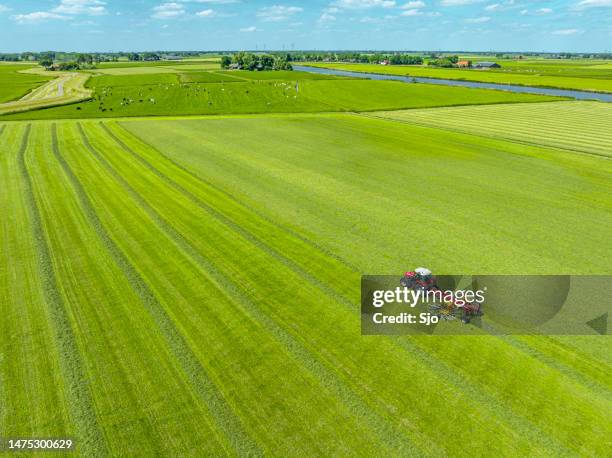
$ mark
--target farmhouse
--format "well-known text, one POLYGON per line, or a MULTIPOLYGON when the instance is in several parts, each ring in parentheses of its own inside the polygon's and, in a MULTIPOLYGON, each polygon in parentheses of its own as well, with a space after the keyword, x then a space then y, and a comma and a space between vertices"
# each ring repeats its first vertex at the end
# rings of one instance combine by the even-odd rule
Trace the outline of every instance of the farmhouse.
POLYGON ((462 68, 468 68, 472 66, 472 61, 468 60, 461 60, 456 63, 457 67, 462 68))
POLYGON ((501 68, 501 65, 498 64, 494 62, 478 62, 474 64, 474 68, 483 69, 497 68, 501 68))

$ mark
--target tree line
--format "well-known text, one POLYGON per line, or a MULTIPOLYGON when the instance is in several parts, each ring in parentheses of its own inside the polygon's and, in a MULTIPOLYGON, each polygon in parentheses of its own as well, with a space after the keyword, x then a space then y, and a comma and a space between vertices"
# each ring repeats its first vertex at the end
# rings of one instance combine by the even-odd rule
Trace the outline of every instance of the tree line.
POLYGON ((245 52, 239 52, 230 56, 225 54, 221 58, 221 67, 225 69, 232 68, 251 71, 292 70, 291 59, 290 55, 283 55, 261 54, 245 52))

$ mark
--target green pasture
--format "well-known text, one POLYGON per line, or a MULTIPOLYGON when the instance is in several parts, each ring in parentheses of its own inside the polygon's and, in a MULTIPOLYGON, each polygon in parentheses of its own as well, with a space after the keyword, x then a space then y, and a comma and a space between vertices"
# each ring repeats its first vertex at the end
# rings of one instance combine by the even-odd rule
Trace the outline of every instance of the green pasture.
POLYGON ((532 67, 511 66, 510 68, 504 68, 505 63, 501 60, 502 68, 489 70, 436 68, 424 66, 385 66, 373 64, 317 63, 310 63, 306 65, 358 72, 374 73, 418 77, 424 77, 461 80, 492 83, 573 89, 596 92, 612 92, 612 74, 609 69, 598 70, 591 67, 583 68, 569 67, 564 70, 559 69, 555 70, 548 66, 543 70, 536 65, 532 67))
POLYGON ((99 92, 105 88, 127 86, 138 86, 158 84, 171 84, 179 82, 179 75, 174 73, 157 73, 153 74, 114 75, 95 75, 90 78, 87 83, 87 87, 94 88, 99 92))
MULTIPOLYGON (((5 357, 0 358, 0 436, 73 435, 82 456, 111 455, 255 455, 460 456, 469 448, 493 456, 604 456, 610 448, 610 338, 506 337, 363 337, 359 335, 359 289, 361 273, 397 274, 422 263, 441 273, 610 273, 608 227, 612 226, 612 167, 606 159, 532 137, 529 142, 489 137, 475 126, 459 133, 403 120, 381 119, 379 113, 117 121, 0 122, 0 179, 6 190, 0 196, 3 238, 0 248, 0 347, 5 357)), ((533 106, 519 104, 495 106, 503 111, 533 106)), ((570 103, 578 123, 581 105, 570 103)))
POLYGON ((612 79, 612 68, 607 66, 606 61, 589 60, 585 59, 569 61, 565 60, 497 60, 493 59, 502 66, 498 69, 492 69, 496 72, 512 72, 536 74, 546 76, 562 76, 586 78, 612 79))
POLYGON ((168 66, 137 65, 136 65, 132 65, 128 66, 120 66, 100 67, 93 70, 87 70, 83 72, 106 75, 114 75, 118 76, 125 75, 144 75, 170 73, 178 73, 175 69, 168 66))
MULTIPOLYGON (((554 145, 545 133, 555 127, 540 124, 541 140, 532 136, 529 144, 484 136, 478 124, 457 132, 364 116, 332 116, 279 118, 124 122, 125 127, 191 169, 206 173, 206 178, 262 211, 272 212, 272 218, 312 234, 330 250, 367 272, 390 273, 417 259, 439 272, 479 271, 485 273, 611 273, 604 235, 611 215, 609 160, 575 152, 562 139, 573 134, 561 124, 558 129, 559 144, 554 145), (427 243, 412 244, 407 241, 423 227, 427 243), (190 135, 193 130, 202 132, 200 143, 190 135), (265 144, 257 146, 256 138, 270 138, 265 144), (393 252, 385 252, 387 246, 394 246, 393 252), (312 154, 317 149, 326 154, 312 154)), ((515 110, 517 119, 525 113, 525 107, 546 107, 550 104, 520 104, 469 108, 473 113, 484 109, 492 118, 497 109, 509 118, 515 110)), ((581 102, 567 104, 574 109, 573 122, 589 123, 589 103, 579 113, 581 102)), ((563 102, 550 107, 552 116, 568 116, 563 102)), ((612 133, 600 130, 598 142, 612 142, 612 133)), ((598 153, 600 146, 594 142, 583 146, 585 152, 598 153)), ((398 114, 410 120, 412 109, 398 114)), ((437 113, 438 109, 414 111, 437 113)))
POLYGON ((433 110, 416 110, 376 113, 376 115, 396 120, 450 130, 477 134, 495 138, 500 138, 532 144, 563 148, 569 150, 612 157, 612 107, 609 103, 587 102, 563 102, 548 104, 523 104, 514 106, 466 107, 444 108, 433 110))
POLYGON ((185 59, 178 61, 171 60, 153 61, 131 61, 105 62, 97 63, 96 66, 98 70, 126 68, 133 67, 174 67, 186 65, 216 65, 219 69, 220 58, 214 57, 209 57, 207 58, 201 58, 185 59))
POLYGON ((52 74, 48 77, 40 75, 34 74, 21 73, 21 71, 35 67, 31 65, 17 64, 6 64, 2 63, 0 66, 0 103, 12 101, 20 98, 26 95, 33 89, 42 85, 53 78, 52 74))
POLYGON ((226 75, 250 80, 286 80, 290 81, 305 80, 318 80, 341 79, 338 76, 295 71, 248 71, 238 70, 236 71, 228 71, 218 72, 226 75))
MULTIPOLYGON (((134 75, 130 76, 104 76, 91 78, 90 85, 94 90, 94 98, 81 103, 7 116, 1 119, 99 118, 125 116, 140 116, 267 113, 389 110, 409 108, 498 103, 537 102, 560 100, 554 97, 455 87, 445 87, 422 84, 409 84, 391 81, 377 81, 350 79, 307 79, 299 81, 279 80, 256 80, 230 83, 165 83, 175 75, 134 75), (144 79, 155 84, 126 85, 131 78, 144 79)), ((198 79, 202 74, 194 73, 198 79)))
POLYGON ((179 74, 180 81, 184 83, 212 83, 235 82, 243 82, 246 80, 243 78, 237 77, 233 75, 220 72, 202 71, 200 72, 194 71, 179 74))

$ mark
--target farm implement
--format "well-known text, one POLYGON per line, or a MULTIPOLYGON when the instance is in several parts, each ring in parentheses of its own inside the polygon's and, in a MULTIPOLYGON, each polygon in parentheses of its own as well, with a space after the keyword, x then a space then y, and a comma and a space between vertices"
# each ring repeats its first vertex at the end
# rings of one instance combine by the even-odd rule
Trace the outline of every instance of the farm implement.
POLYGON ((442 320, 453 320, 459 318, 465 324, 470 323, 471 319, 483 315, 482 304, 478 302, 467 301, 463 298, 459 298, 451 291, 442 291, 437 284, 437 279, 428 268, 419 267, 412 271, 406 272, 400 280, 400 285, 406 288, 416 291, 421 291, 426 301, 433 297, 436 301, 429 305, 429 311, 442 320))

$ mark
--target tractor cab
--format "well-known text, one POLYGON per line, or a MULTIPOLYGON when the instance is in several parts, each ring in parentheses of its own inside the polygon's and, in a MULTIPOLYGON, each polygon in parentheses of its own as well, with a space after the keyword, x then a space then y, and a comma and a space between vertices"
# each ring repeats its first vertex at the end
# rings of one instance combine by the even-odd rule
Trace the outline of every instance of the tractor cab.
POLYGON ((431 280, 433 276, 431 270, 430 270, 426 268, 420 267, 415 269, 415 273, 418 279, 422 281, 427 282, 431 280))
POLYGON ((420 289, 424 290, 437 289, 436 278, 428 268, 418 267, 414 271, 406 272, 400 281, 400 284, 405 287, 412 289, 420 289))

